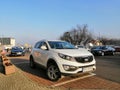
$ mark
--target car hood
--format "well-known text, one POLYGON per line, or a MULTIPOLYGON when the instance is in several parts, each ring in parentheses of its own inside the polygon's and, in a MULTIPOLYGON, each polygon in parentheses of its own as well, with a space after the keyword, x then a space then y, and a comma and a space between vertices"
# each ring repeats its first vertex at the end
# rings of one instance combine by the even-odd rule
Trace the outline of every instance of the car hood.
POLYGON ((52 51, 56 51, 55 52, 67 55, 74 57, 81 56, 85 56, 92 55, 92 53, 91 53, 85 49, 55 49, 52 51))

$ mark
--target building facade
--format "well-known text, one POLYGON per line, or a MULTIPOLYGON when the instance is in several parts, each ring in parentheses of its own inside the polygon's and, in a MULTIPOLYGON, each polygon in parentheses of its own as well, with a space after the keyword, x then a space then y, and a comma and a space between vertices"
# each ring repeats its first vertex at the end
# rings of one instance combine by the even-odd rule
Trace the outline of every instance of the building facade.
POLYGON ((15 39, 10 37, 3 37, 1 38, 0 39, 0 44, 2 47, 3 45, 5 49, 11 49, 14 45, 15 47, 15 39))

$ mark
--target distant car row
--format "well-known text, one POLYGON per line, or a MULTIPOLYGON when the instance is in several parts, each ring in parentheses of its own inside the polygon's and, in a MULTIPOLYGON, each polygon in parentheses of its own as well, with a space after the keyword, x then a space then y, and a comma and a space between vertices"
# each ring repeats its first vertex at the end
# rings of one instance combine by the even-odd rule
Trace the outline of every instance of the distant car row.
MULTIPOLYGON (((76 45, 75 47, 79 49, 83 48, 84 49, 85 49, 89 51, 94 55, 104 56, 105 55, 114 55, 116 51, 117 52, 120 52, 120 46, 95 46, 90 49, 89 49, 82 45, 76 45)), ((12 56, 24 56, 26 51, 26 50, 18 46, 14 46, 16 47, 12 47, 12 48, 9 55, 12 56)))
POLYGON ((120 52, 120 46, 108 46, 110 45, 103 46, 105 45, 101 46, 95 46, 90 49, 89 49, 82 45, 76 45, 76 48, 80 49, 81 48, 87 49, 89 51, 94 55, 104 56, 105 55, 114 55, 116 51, 117 52, 120 52))

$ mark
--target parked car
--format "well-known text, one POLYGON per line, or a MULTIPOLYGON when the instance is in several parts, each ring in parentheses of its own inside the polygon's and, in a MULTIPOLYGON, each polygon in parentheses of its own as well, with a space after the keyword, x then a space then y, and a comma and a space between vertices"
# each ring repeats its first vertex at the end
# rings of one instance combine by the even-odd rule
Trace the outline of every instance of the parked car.
POLYGON ((76 48, 81 49, 82 48, 87 50, 90 51, 90 49, 82 45, 75 45, 76 48))
POLYGON ((42 40, 42 41, 37 42, 32 50, 30 57, 30 67, 33 68, 37 65, 36 64, 40 65, 41 66, 46 70, 48 78, 53 81, 55 81, 59 79, 63 75, 75 75, 80 73, 93 72, 95 69, 96 71, 96 62, 94 56, 89 51, 85 50, 76 49, 75 46, 69 43, 64 41, 54 40, 50 41, 46 40, 42 40))
POLYGON ((115 50, 115 52, 120 52, 120 46, 115 46, 113 47, 115 50))
POLYGON ((107 55, 114 55, 115 51, 115 49, 110 46, 96 46, 92 48, 91 51, 94 55, 98 55, 102 56, 107 55))
POLYGON ((21 47, 12 47, 10 54, 12 56, 24 56, 25 54, 24 48, 23 50, 21 47))

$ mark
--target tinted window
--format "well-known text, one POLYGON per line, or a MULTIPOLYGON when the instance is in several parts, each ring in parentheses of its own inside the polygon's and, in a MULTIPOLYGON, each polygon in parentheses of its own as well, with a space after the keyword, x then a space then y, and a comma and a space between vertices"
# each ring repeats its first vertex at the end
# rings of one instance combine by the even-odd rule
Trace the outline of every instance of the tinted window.
POLYGON ((12 50, 17 50, 22 51, 22 48, 18 47, 13 47, 12 50))
POLYGON ((96 46, 91 49, 99 49, 101 48, 96 46))
POLYGON ((108 49, 107 48, 106 46, 104 46, 100 48, 104 49, 108 49))

